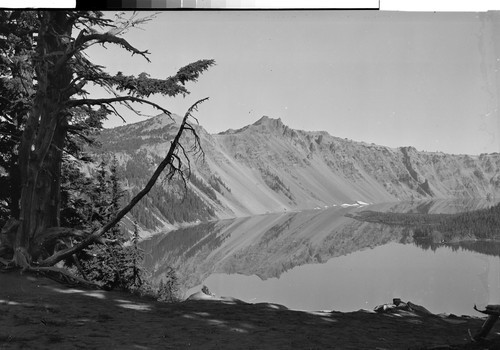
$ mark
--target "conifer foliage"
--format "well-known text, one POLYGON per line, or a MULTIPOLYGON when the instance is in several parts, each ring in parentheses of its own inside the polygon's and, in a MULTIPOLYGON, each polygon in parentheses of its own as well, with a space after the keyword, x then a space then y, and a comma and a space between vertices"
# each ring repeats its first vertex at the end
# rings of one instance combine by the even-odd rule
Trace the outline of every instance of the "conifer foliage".
POLYGON ((170 117, 171 111, 146 99, 152 95, 157 94, 170 97, 189 94, 184 83, 196 81, 202 73, 214 64, 214 60, 200 60, 183 67, 174 75, 165 79, 152 78, 146 72, 136 77, 120 73, 113 75, 106 72, 104 67, 94 64, 84 51, 93 45, 117 45, 127 53, 149 61, 148 51, 136 48, 123 37, 128 30, 154 19, 136 14, 119 14, 113 19, 107 18, 103 13, 94 11, 41 11, 0 11, 0 97, 0 103, 4 112, 0 118, 0 181, 13 189, 10 194, 0 193, 0 211, 3 227, 0 239, 0 267, 20 267, 41 272, 55 270, 50 267, 63 260, 72 259, 94 244, 103 242, 99 256, 107 261, 119 261, 123 257, 109 253, 105 259, 106 247, 111 251, 114 243, 121 244, 115 235, 116 225, 151 189, 164 169, 169 179, 177 175, 182 179, 187 166, 185 161, 188 150, 200 151, 199 138, 190 123, 193 113, 204 99, 199 100, 186 112, 176 136, 172 141, 166 156, 143 189, 123 207, 119 204, 119 187, 114 187, 112 171, 107 173, 102 166, 98 168, 97 189, 111 191, 111 197, 101 196, 92 197, 92 193, 70 196, 71 191, 77 192, 72 183, 63 183, 62 173, 71 178, 79 177, 74 160, 85 161, 86 156, 82 150, 82 144, 92 142, 93 136, 102 126, 102 120, 113 114, 121 118, 114 105, 124 104, 133 110, 133 103, 148 104, 170 117), (90 98, 84 88, 91 83, 100 87, 111 97, 90 98), (179 141, 184 132, 192 133, 194 145, 186 149, 179 141), (84 209, 81 204, 91 205, 84 209), (90 221, 92 225, 84 227, 90 221))
MULTIPOLYGON (((125 192, 122 188, 122 182, 116 157, 102 154, 100 161, 94 160, 97 165, 96 169, 92 170, 90 176, 83 173, 71 162, 66 162, 62 174, 62 199, 64 209, 61 213, 61 220, 69 226, 89 232, 98 229, 113 217, 122 206, 125 192)), ((133 234, 130 241, 128 233, 118 224, 102 235, 102 239, 75 255, 74 259, 67 260, 66 265, 75 269, 82 278, 100 285, 106 289, 118 288, 132 291, 142 290, 143 280, 145 273, 142 269, 143 252, 139 247, 139 230, 135 221, 133 234)), ((67 244, 78 243, 74 241, 67 244)))

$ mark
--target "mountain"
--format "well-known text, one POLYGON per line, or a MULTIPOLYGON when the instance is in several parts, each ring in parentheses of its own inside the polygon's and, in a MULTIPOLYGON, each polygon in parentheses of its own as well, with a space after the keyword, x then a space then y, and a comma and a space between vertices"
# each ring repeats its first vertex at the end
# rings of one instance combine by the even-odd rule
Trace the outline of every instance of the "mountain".
MULTIPOLYGON (((344 205, 438 198, 494 198, 500 195, 500 155, 496 153, 477 156, 444 154, 439 152, 421 152, 412 147, 392 148, 334 137, 323 131, 313 132, 290 129, 279 120, 265 116, 254 123, 237 130, 230 130, 217 134, 210 134, 198 124, 195 128, 201 140, 204 156, 191 156, 192 175, 186 186, 179 180, 159 183, 132 213, 144 229, 155 231, 185 223, 262 214, 270 212, 284 212, 344 205)), ((113 152, 117 156, 129 195, 137 193, 166 153, 181 118, 175 115, 173 120, 163 114, 141 122, 106 130, 101 133, 102 152, 113 152)), ((193 136, 184 136, 183 142, 188 150, 193 136)))

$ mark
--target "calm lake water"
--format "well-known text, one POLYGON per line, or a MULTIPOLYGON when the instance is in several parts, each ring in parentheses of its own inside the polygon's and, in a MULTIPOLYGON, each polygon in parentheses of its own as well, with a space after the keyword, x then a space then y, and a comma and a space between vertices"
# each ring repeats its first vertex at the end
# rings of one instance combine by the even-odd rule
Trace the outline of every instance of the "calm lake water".
POLYGON ((345 214, 368 209, 384 211, 446 213, 470 210, 492 205, 484 201, 463 201, 411 202, 390 203, 361 208, 339 208, 258 216, 206 223, 156 236, 143 243, 147 254, 146 267, 151 270, 156 281, 162 278, 170 265, 177 271, 185 296, 200 290, 204 284, 216 295, 231 296, 249 302, 270 302, 284 305, 291 309, 352 311, 360 309, 371 309, 396 297, 422 305, 434 313, 474 314, 473 305, 483 306, 490 303, 500 303, 500 244, 480 242, 449 246, 436 246, 431 249, 422 249, 413 243, 411 230, 378 224, 362 222, 349 218, 345 214))

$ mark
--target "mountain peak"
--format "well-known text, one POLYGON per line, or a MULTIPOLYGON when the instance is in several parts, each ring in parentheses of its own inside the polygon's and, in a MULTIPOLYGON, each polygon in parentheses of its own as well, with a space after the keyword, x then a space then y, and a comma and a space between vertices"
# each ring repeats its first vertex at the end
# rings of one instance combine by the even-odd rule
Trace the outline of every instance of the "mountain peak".
POLYGON ((257 130, 263 131, 276 132, 276 131, 280 133, 286 132, 289 128, 285 125, 283 123, 281 119, 279 118, 275 119, 268 116, 264 116, 250 126, 253 128, 257 128, 257 130))
POLYGON ((288 129, 287 125, 284 125, 280 118, 275 119, 265 115, 260 118, 260 119, 253 123, 241 128, 236 130, 234 129, 229 129, 225 131, 219 133, 220 135, 231 134, 248 131, 257 129, 262 130, 275 130, 288 129))
POLYGON ((254 123, 253 124, 253 125, 257 125, 276 126, 280 126, 284 125, 281 120, 280 118, 275 119, 265 115, 264 116, 254 123))

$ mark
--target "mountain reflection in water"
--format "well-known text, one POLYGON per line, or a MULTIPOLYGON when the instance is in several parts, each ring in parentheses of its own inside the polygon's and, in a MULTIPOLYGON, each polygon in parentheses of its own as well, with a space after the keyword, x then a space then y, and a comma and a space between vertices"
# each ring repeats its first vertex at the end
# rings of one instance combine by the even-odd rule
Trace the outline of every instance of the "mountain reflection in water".
MULTIPOLYGON (((363 222, 349 218, 344 214, 367 209, 334 207, 329 209, 256 216, 204 223, 155 236, 142 243, 146 253, 145 265, 153 274, 153 278, 157 283, 171 265, 177 272, 182 290, 186 294, 200 290, 200 285, 205 284, 216 294, 236 297, 249 302, 276 302, 294 309, 351 311, 363 308, 371 309, 378 304, 390 302, 394 296, 422 304, 434 312, 448 312, 473 315, 472 304, 484 305, 493 301, 498 302, 500 266, 500 246, 491 242, 469 242, 447 247, 443 245, 420 248, 413 244, 412 229, 373 223, 363 222)), ((432 213, 451 213, 482 208, 493 205, 485 201, 471 200, 453 201, 404 202, 373 205, 368 209, 381 211, 432 213)))

